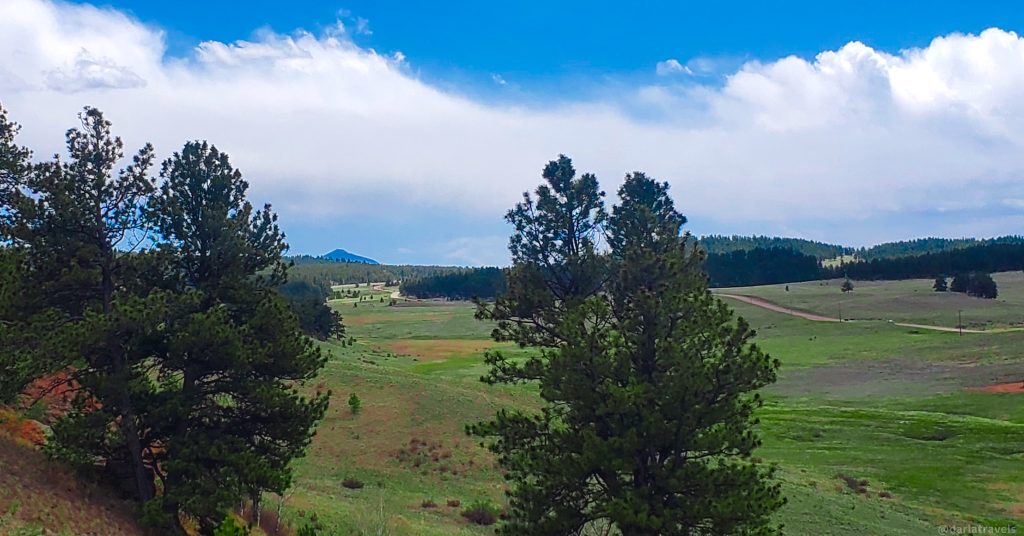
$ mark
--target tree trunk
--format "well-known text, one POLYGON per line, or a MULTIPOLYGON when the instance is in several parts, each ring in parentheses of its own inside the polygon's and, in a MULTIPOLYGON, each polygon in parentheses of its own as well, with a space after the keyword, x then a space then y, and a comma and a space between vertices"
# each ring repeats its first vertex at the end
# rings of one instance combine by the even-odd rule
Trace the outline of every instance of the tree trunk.
POLYGON ((251 493, 252 511, 251 522, 250 527, 259 527, 261 519, 261 491, 254 491, 251 493))
MULTIPOLYGON (((129 374, 126 357, 123 349, 114 341, 108 341, 112 368, 115 376, 119 380, 120 396, 120 423, 119 427, 129 451, 130 461, 136 486, 137 497, 142 504, 152 499, 155 495, 155 488, 152 477, 148 472, 144 462, 142 445, 135 419, 134 406, 127 388, 129 374)), ((113 307, 113 292, 112 261, 108 261, 102 268, 102 288, 103 310, 105 314, 111 315, 113 307)), ((113 257, 113 251, 107 254, 113 257)))

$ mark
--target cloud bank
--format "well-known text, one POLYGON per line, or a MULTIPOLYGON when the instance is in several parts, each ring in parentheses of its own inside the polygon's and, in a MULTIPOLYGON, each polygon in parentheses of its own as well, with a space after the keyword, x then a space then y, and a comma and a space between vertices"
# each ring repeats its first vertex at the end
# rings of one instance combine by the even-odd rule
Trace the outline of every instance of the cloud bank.
MULTIPOLYGON (((287 35, 265 31, 246 41, 200 43, 187 58, 167 58, 163 32, 112 9, 42 0, 8 0, 0 4, 0 99, 24 126, 22 141, 43 153, 61 150, 61 135, 85 103, 103 109, 131 148, 150 140, 166 155, 188 139, 207 138, 229 153, 248 178, 258 199, 271 199, 286 221, 379 213, 382 201, 396 211, 455 212, 471 217, 496 219, 538 180, 543 163, 560 153, 571 155, 579 168, 596 172, 611 193, 627 171, 642 170, 671 184, 675 199, 692 221, 729 222, 732 228, 785 230, 814 238, 822 227, 905 218, 944 223, 935 233, 989 234, 1018 232, 1024 205, 1024 41, 1015 33, 992 28, 977 35, 939 35, 925 48, 886 52, 855 42, 809 59, 795 57, 749 62, 710 86, 684 77, 689 63, 671 59, 652 67, 662 77, 620 85, 602 98, 561 98, 550 106, 486 102, 431 85, 417 77, 413 58, 358 47, 350 33, 369 32, 368 22, 349 30, 340 24, 318 36, 301 30, 287 35)), ((444 236, 459 253, 491 239, 491 232, 482 237, 444 236)), ((878 229, 843 237, 854 242, 893 238, 878 229)))

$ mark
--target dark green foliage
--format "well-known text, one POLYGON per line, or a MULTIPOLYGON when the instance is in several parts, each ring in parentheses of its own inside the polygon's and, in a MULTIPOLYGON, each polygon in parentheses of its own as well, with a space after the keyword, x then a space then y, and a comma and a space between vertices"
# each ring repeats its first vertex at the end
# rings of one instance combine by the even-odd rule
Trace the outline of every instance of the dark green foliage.
POLYGON ((217 526, 213 532, 213 536, 246 536, 250 533, 246 528, 237 522, 234 516, 228 514, 223 520, 220 525, 217 526))
POLYGON ((840 288, 843 293, 847 293, 854 290, 854 286, 852 281, 847 277, 843 282, 840 288))
POLYGON ((289 271, 289 277, 308 280, 325 281, 331 284, 354 284, 376 282, 384 282, 390 286, 398 284, 399 281, 417 279, 447 273, 462 271, 464 268, 437 266, 386 265, 374 265, 362 263, 338 262, 310 256, 295 256, 288 258, 295 264, 289 271))
POLYGON ((361 401, 356 393, 351 393, 348 399, 348 405, 352 414, 358 414, 361 409, 361 401))
MULTIPOLYGON (((121 171, 113 169, 123 156, 122 145, 100 112, 87 107, 81 115, 81 128, 67 131, 68 156, 27 168, 5 164, 7 182, 0 229, 8 246, 0 252, 0 366, 2 395, 9 396, 23 381, 65 368, 80 386, 73 410, 54 425, 47 451, 118 484, 143 505, 147 521, 173 524, 182 513, 198 520, 205 534, 213 531, 226 509, 246 496, 257 505, 262 491, 282 492, 291 484, 290 461, 302 454, 327 404, 328 394, 303 395, 299 390, 324 365, 324 357, 301 332, 295 315, 274 289, 285 280, 286 265, 281 256, 286 247, 269 206, 256 211, 245 199, 247 185, 225 156, 205 143, 191 143, 163 164, 159 191, 149 173, 154 152, 148 144, 121 171)), ((0 113, 0 160, 9 161, 12 151, 2 133, 16 131, 0 113)))
POLYGON ((857 250, 855 256, 866 261, 912 256, 963 249, 970 247, 995 244, 1024 244, 1024 236, 1004 236, 995 238, 982 240, 971 238, 954 239, 930 237, 906 241, 891 242, 857 250))
POLYGON ((155 494, 151 469, 145 458, 148 439, 136 404, 152 393, 154 388, 145 372, 146 363, 163 337, 163 314, 168 310, 167 295, 157 291, 142 296, 125 276, 136 272, 147 256, 124 254, 140 244, 145 227, 141 207, 155 186, 148 176, 154 150, 148 145, 138 152, 124 169, 114 171, 123 154, 123 143, 110 133, 110 125, 96 109, 86 108, 80 115, 81 127, 69 130, 66 136, 68 157, 33 166, 5 195, 3 238, 16 253, 19 271, 15 286, 31 291, 17 298, 17 305, 27 312, 18 328, 34 339, 18 341, 22 348, 13 356, 36 363, 34 372, 53 371, 74 365, 73 377, 98 404, 86 405, 53 428, 55 436, 71 458, 81 458, 94 447, 102 447, 108 469, 125 481, 140 502, 149 501, 155 494), (83 419, 90 421, 88 429, 75 423, 83 419))
POLYGON ((935 279, 933 286, 933 290, 937 292, 946 292, 948 289, 947 278, 944 276, 940 276, 935 279))
POLYGON ((308 524, 299 528, 297 532, 296 531, 296 536, 317 536, 318 532, 314 526, 310 524, 308 524))
POLYGON ((326 305, 326 301, 330 295, 330 287, 326 282, 297 279, 289 275, 289 281, 277 287, 277 291, 287 301, 298 318, 300 326, 304 333, 319 340, 326 340, 332 338, 340 338, 344 336, 341 314, 326 305))
POLYGON ((987 299, 995 299, 998 295, 997 285, 990 275, 985 273, 970 272, 955 275, 949 286, 949 290, 953 292, 965 293, 971 296, 987 299))
POLYGON ((758 248, 750 250, 737 250, 726 253, 709 254, 705 260, 703 266, 709 278, 712 287, 728 287, 773 284, 814 280, 822 277, 822 268, 817 258, 791 249, 780 248, 764 249, 758 248))
POLYGON ((296 317, 274 289, 284 279, 286 267, 280 255, 287 248, 269 206, 255 211, 245 197, 248 185, 222 152, 204 142, 191 142, 162 165, 160 192, 149 201, 149 215, 170 259, 168 282, 191 301, 176 322, 159 374, 161 390, 151 407, 153 427, 166 449, 157 456, 166 510, 186 513, 206 522, 247 494, 258 511, 262 491, 281 493, 291 484, 290 460, 302 455, 327 405, 328 392, 305 397, 294 388, 313 379, 326 359, 301 332, 296 317))
POLYGON ((430 276, 409 281, 402 281, 401 288, 401 294, 421 298, 444 298, 452 300, 467 300, 475 298, 490 300, 505 292, 507 285, 505 270, 495 267, 472 268, 464 271, 430 276))
POLYGON ((1020 270, 1024 265, 1024 243, 988 243, 980 245, 914 256, 849 263, 822 271, 825 278, 841 277, 845 274, 857 280, 895 280, 919 278, 932 278, 946 274, 966 273, 973 271, 990 273, 994 272, 1020 270))
POLYGON ((470 522, 479 525, 489 526, 494 524, 498 521, 500 514, 500 510, 488 501, 482 500, 478 500, 469 505, 468 507, 461 511, 461 516, 470 522))
POLYGON ((0 210, 4 211, 0 215, 7 215, 11 203, 15 201, 15 197, 19 196, 26 181, 30 166, 31 150, 16 144, 15 139, 20 129, 19 125, 9 119, 6 109, 0 103, 0 210))
POLYGON ((770 516, 783 502, 771 468, 754 463, 750 456, 760 443, 753 429, 753 413, 762 403, 755 390, 774 381, 778 363, 749 342, 754 332, 709 292, 700 268, 704 255, 680 229, 686 220, 674 208, 666 187, 638 173, 630 174, 619 192, 621 203, 607 216, 593 175, 575 177, 569 160, 563 157, 547 166, 536 200, 527 195, 506 217, 517 229, 510 246, 514 263, 510 273, 508 293, 489 305, 480 305, 477 316, 498 321, 495 338, 540 347, 541 356, 522 362, 492 352, 486 359, 493 369, 483 380, 493 383, 536 382, 545 405, 539 414, 513 409, 499 411, 494 420, 469 427, 471 433, 487 438, 511 482, 509 519, 499 534, 577 534, 588 528, 610 524, 627 535, 738 534, 774 534, 770 516), (607 255, 598 254, 594 244, 602 234, 611 248, 607 255))
POLYGON ((814 257, 818 260, 824 260, 854 253, 854 248, 803 239, 760 236, 738 236, 710 235, 699 238, 699 244, 710 256, 742 251, 777 249, 787 250, 814 257))

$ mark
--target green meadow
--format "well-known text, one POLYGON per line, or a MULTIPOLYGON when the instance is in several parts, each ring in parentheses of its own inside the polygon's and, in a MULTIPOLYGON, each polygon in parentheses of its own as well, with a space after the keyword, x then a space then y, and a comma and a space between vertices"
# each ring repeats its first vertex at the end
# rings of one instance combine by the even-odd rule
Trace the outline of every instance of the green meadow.
POLYGON ((894 281, 854 281, 854 290, 845 294, 840 291, 841 280, 814 281, 798 283, 717 289, 718 292, 759 297, 790 308, 848 320, 878 320, 955 327, 962 316, 963 327, 983 329, 1024 325, 1024 272, 1017 271, 992 274, 998 286, 998 297, 993 300, 973 298, 960 293, 932 291, 933 279, 918 279, 894 281))
MULTIPOLYGON (((907 329, 884 321, 837 323, 812 322, 747 305, 729 303, 758 330, 757 343, 784 363, 777 383, 766 390, 759 428, 765 443, 757 455, 766 463, 776 464, 788 503, 778 516, 789 534, 934 534, 943 526, 1017 526, 1024 517, 1024 393, 993 394, 980 390, 985 386, 1024 379, 1024 332, 964 334, 907 329)), ((465 424, 486 418, 502 406, 537 407, 536 393, 529 387, 490 387, 479 382, 484 351, 492 349, 523 355, 530 351, 490 342, 488 325, 473 319, 473 305, 459 302, 390 302, 391 289, 382 289, 359 301, 348 298, 328 302, 343 314, 348 338, 321 344, 330 360, 320 379, 333 392, 332 405, 307 457, 299 462, 296 486, 283 504, 286 516, 299 524, 314 522, 333 534, 414 535, 491 534, 494 529, 470 524, 459 516, 462 507, 479 499, 502 505, 504 483, 491 455, 464 432, 465 424), (353 392, 363 402, 356 414, 346 403, 353 392)), ((885 314, 922 321, 927 318, 915 302, 894 299, 885 314)), ((896 287, 859 284, 855 293, 876 294, 896 287)), ((810 305, 817 282, 794 286, 810 305)), ((899 283, 904 296, 921 282, 899 283)), ((865 308, 882 308, 881 299, 865 300, 865 308)), ((1007 323, 1003 308, 993 308, 999 323, 1007 323)))

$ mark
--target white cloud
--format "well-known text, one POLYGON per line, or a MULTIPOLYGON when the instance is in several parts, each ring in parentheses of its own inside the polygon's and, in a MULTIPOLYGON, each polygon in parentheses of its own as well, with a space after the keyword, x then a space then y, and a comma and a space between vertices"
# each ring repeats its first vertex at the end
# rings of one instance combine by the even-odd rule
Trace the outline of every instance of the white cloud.
POLYGON ((141 87, 145 85, 145 80, 128 68, 118 65, 109 58, 95 58, 84 48, 71 64, 64 67, 55 68, 44 73, 45 87, 58 91, 72 93, 95 89, 112 89, 141 87))
MULTIPOLYGON (((573 157, 579 169, 597 172, 610 193, 626 171, 641 169, 672 184, 675 198, 693 222, 702 218, 746 222, 851 222, 908 212, 1007 209, 1004 199, 1024 199, 1024 42, 1016 33, 992 29, 979 34, 939 36, 927 47, 889 54, 856 42, 807 60, 795 57, 744 64, 715 85, 661 83, 623 91, 621 80, 613 97, 539 106, 487 103, 422 82, 401 52, 384 53, 357 46, 343 28, 321 34, 260 32, 250 41, 201 43, 189 59, 165 59, 164 33, 114 10, 37 0, 0 1, 0 97, 24 126, 22 141, 45 155, 61 148, 61 135, 85 103, 103 108, 131 148, 150 140, 166 155, 188 139, 207 138, 229 153, 253 185, 255 198, 272 200, 284 217, 308 219, 361 212, 385 199, 393 208, 440 209, 497 217, 536 184, 543 164, 561 152, 573 157)), ((451 244, 451 260, 469 259, 476 246, 451 244)), ((679 60, 665 60, 658 71, 686 72, 679 60)))
POLYGON ((674 58, 658 62, 656 65, 656 74, 659 76, 666 76, 680 73, 693 74, 690 68, 681 64, 678 60, 674 58))
POLYGON ((486 265, 497 266, 508 265, 510 261, 507 251, 508 237, 492 235, 493 236, 469 237, 462 237, 453 239, 439 245, 439 249, 444 252, 444 259, 450 263, 465 266, 482 266, 486 265))
POLYGON ((498 85, 503 86, 507 86, 508 82, 499 74, 492 73, 491 76, 492 81, 498 85))

